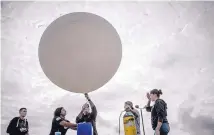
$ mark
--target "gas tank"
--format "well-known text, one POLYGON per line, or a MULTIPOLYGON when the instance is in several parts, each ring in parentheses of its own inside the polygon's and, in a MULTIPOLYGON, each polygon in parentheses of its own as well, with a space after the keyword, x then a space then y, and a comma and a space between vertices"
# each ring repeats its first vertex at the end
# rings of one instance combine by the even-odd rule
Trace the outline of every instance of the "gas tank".
POLYGON ((137 132, 135 122, 135 118, 133 114, 134 113, 128 112, 126 112, 123 117, 124 130, 125 134, 126 135, 137 135, 137 132))

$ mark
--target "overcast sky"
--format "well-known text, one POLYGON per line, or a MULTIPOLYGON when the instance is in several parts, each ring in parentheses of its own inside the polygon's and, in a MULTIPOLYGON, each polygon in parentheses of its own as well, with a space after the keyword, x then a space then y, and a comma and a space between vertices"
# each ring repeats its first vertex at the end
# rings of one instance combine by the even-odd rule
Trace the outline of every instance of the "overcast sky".
MULTIPOLYGON (((41 36, 44 31, 50 23, 60 16, 72 12, 89 12, 101 16, 110 22, 116 29, 120 36, 123 47, 123 55, 121 64, 117 73, 107 84, 98 90, 90 93, 92 99, 95 103, 99 112, 97 119, 97 127, 100 135, 116 135, 118 132, 118 119, 120 112, 123 108, 124 101, 131 100, 134 104, 145 105, 146 101, 145 96, 146 92, 154 88, 160 88, 163 92, 162 98, 168 103, 168 117, 171 127, 171 134, 176 135, 214 135, 214 45, 214 2, 107 2, 2 2, 2 91, 1 104, 2 114, 1 134, 6 135, 6 128, 9 122, 13 117, 18 115, 18 109, 22 107, 28 107, 28 120, 30 124, 30 135, 45 135, 49 134, 53 112, 56 107, 63 106, 68 112, 67 119, 74 121, 76 116, 79 112, 82 104, 86 101, 83 95, 68 92, 56 86, 50 82, 44 74, 39 64, 38 57, 38 47, 41 36)), ((143 111, 146 133, 146 135, 153 134, 150 121, 150 113, 143 111)), ((68 131, 68 135, 74 133, 74 131, 68 131)))

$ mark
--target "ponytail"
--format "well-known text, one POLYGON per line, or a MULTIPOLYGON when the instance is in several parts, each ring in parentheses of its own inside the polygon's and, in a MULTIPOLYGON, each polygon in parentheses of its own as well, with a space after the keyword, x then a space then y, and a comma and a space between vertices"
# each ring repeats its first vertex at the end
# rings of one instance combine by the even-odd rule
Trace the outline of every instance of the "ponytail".
POLYGON ((163 94, 161 89, 159 89, 158 92, 159 95, 162 95, 163 94))
POLYGON ((156 94, 159 99, 160 95, 164 94, 163 93, 161 89, 157 90, 159 89, 155 89, 151 90, 150 94, 156 94))

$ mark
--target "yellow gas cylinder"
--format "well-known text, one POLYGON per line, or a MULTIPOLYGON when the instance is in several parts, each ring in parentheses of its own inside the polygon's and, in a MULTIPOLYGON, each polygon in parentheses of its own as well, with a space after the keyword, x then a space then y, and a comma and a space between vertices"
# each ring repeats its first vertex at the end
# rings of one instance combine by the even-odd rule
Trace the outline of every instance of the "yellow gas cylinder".
POLYGON ((123 117, 124 129, 125 135, 137 135, 137 131, 136 128, 134 115, 130 112, 126 112, 123 117))

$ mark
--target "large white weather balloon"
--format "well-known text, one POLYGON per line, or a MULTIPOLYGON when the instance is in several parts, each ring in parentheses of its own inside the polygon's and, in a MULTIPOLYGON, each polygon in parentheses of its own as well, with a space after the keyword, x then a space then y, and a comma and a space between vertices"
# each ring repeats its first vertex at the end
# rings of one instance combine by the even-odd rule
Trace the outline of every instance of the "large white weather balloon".
POLYGON ((45 74, 50 80, 52 82, 63 89, 73 92, 79 93, 83 93, 90 92, 96 90, 104 85, 113 77, 117 70, 120 64, 122 56, 122 47, 120 38, 117 32, 113 26, 107 21, 103 18, 94 14, 90 13, 82 12, 75 12, 60 17, 51 23, 44 32, 41 38, 39 46, 39 58, 40 64, 45 74))

